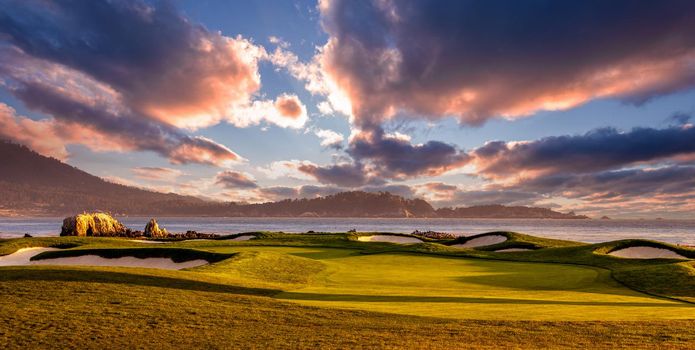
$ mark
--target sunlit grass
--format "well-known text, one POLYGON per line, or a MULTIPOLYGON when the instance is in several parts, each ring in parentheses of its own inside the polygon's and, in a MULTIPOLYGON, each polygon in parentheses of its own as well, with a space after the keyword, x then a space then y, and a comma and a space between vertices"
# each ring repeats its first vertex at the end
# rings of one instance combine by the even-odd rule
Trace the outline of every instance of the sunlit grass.
POLYGON ((353 234, 309 235, 260 234, 261 239, 241 242, 221 240, 178 242, 154 245, 118 239, 72 237, 0 240, 0 255, 28 246, 60 246, 73 248, 50 254, 71 255, 99 251, 108 256, 153 254, 186 257, 213 257, 214 264, 180 271, 133 268, 28 266, 0 268, 0 347, 134 347, 149 346, 227 347, 231 344, 262 347, 346 348, 355 347, 412 347, 451 348, 464 343, 482 347, 568 347, 620 346, 638 348, 687 347, 695 338, 691 330, 695 323, 695 305, 642 293, 637 290, 689 300, 695 297, 692 262, 620 259, 600 254, 612 244, 590 245, 516 235, 507 244, 531 243, 555 248, 519 253, 502 253, 452 248, 433 242, 409 245, 356 242, 353 234))

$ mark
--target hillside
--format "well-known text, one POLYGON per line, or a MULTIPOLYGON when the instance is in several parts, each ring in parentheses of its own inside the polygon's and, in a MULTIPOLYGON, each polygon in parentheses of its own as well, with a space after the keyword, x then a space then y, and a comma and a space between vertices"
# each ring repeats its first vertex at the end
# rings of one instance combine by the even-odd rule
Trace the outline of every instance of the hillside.
POLYGON ((0 208, 6 213, 45 215, 66 215, 89 210, 102 210, 120 214, 173 214, 184 208, 183 214, 193 207, 205 204, 202 200, 192 197, 160 193, 111 183, 54 159, 40 155, 23 146, 6 142, 0 142, 0 208))
POLYGON ((499 205, 435 209, 427 201, 420 199, 409 199, 386 192, 373 193, 360 191, 343 192, 319 198, 289 199, 276 202, 252 204, 228 202, 229 203, 207 201, 194 197, 168 193, 161 193, 109 182, 52 158, 43 156, 21 145, 0 141, 0 215, 71 215, 85 211, 105 211, 120 215, 165 216, 289 217, 392 217, 497 218, 548 218, 561 219, 586 217, 560 213, 546 208, 520 207, 510 207, 499 205))

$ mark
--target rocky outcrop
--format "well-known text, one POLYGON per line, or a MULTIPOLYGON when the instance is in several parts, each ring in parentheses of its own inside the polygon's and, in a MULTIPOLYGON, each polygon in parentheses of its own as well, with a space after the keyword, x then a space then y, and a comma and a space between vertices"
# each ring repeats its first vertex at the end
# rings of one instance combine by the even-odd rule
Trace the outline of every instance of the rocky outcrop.
POLYGON ((60 236, 96 236, 107 237, 122 236, 126 235, 127 228, 121 223, 110 215, 105 213, 84 213, 75 216, 64 218, 60 236))
POLYGON ((156 238, 164 238, 168 237, 168 233, 166 229, 164 228, 160 228, 157 223, 156 219, 152 218, 146 225, 144 231, 144 235, 145 237, 156 238))

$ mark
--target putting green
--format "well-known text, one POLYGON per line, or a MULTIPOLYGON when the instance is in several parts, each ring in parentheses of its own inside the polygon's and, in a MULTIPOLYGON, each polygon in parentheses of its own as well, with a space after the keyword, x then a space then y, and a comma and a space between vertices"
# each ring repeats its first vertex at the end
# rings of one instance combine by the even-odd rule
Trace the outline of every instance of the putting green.
MULTIPOLYGON (((308 283, 293 287, 285 286, 276 298, 314 306, 367 310, 412 315, 465 319, 546 320, 612 320, 695 319, 695 307, 690 304, 646 295, 624 287, 613 280, 608 270, 583 266, 540 263, 529 263, 433 256, 403 253, 388 253, 365 255, 352 250, 338 249, 275 247, 227 247, 213 249, 219 252, 260 252, 266 265, 269 253, 275 256, 292 255, 321 262, 325 268, 308 279, 308 283)), ((233 265, 221 265, 212 269, 230 278, 232 283, 256 286, 274 282, 273 276, 243 274, 233 265)))

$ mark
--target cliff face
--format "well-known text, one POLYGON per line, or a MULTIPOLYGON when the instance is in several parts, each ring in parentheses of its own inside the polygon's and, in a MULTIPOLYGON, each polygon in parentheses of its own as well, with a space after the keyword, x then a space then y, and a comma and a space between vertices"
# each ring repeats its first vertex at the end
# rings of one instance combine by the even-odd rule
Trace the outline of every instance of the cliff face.
POLYGON ((546 218, 561 219, 586 217, 560 213, 546 208, 520 207, 508 207, 500 205, 435 209, 426 201, 421 199, 409 199, 386 192, 375 193, 358 191, 344 192, 324 197, 306 199, 289 199, 276 202, 253 204, 212 202, 193 197, 155 192, 111 183, 54 159, 40 155, 23 146, 11 143, 0 141, 0 214, 13 213, 24 215, 70 215, 81 212, 101 211, 116 214, 150 216, 220 216, 243 217, 401 217, 430 218, 440 217, 449 218, 546 218))

